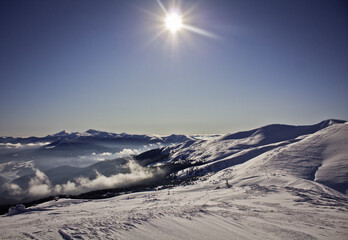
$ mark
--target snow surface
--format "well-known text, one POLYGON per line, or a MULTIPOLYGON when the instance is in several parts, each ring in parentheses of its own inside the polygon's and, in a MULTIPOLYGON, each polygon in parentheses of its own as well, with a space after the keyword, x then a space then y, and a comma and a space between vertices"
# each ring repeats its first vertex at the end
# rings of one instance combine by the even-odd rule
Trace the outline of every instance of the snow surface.
POLYGON ((261 177, 278 174, 295 176, 302 179, 311 180, 322 183, 343 193, 346 193, 348 189, 348 124, 337 123, 326 127, 311 134, 299 135, 293 135, 293 138, 287 137, 290 135, 285 131, 284 137, 280 137, 279 131, 275 131, 277 138, 285 141, 273 142, 274 137, 269 132, 267 137, 260 133, 263 129, 254 132, 250 135, 243 136, 243 138, 232 138, 228 135, 212 141, 189 141, 175 147, 168 147, 167 150, 171 153, 167 162, 184 162, 189 161, 200 165, 191 167, 178 172, 177 177, 182 178, 189 177, 195 175, 204 175, 208 173, 215 172, 234 166, 235 173, 234 178, 236 181, 249 175, 261 177))
POLYGON ((102 200, 79 200, 63 199, 49 202, 30 208, 24 213, 16 215, 0 217, 0 239, 7 239, 151 239, 346 239, 348 223, 348 198, 326 194, 320 191, 308 190, 292 187, 284 187, 277 185, 268 185, 250 184, 246 186, 233 186, 229 188, 225 188, 225 181, 212 181, 208 179, 189 186, 182 186, 167 190, 135 193, 102 200))
POLYGON ((61 199, 26 208, 24 212, 17 214, 0 216, 0 239, 224 239, 348 239, 348 199, 347 194, 348 176, 347 172, 348 166, 348 124, 334 121, 326 121, 320 124, 309 127, 291 127, 284 125, 272 125, 246 132, 231 134, 208 140, 190 140, 180 145, 163 149, 168 155, 168 159, 158 164, 189 162, 197 164, 175 173, 177 177, 202 176, 197 180, 188 185, 181 185, 166 189, 127 194, 106 199, 92 200, 61 199))

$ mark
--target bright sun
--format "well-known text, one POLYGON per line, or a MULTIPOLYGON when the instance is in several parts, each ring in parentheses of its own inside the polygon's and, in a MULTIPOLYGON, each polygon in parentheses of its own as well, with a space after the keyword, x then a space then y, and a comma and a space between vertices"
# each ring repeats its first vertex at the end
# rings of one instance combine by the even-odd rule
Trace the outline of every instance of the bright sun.
POLYGON ((167 29, 174 33, 181 29, 183 25, 182 20, 182 16, 175 12, 171 12, 173 13, 168 13, 165 20, 165 24, 167 29))

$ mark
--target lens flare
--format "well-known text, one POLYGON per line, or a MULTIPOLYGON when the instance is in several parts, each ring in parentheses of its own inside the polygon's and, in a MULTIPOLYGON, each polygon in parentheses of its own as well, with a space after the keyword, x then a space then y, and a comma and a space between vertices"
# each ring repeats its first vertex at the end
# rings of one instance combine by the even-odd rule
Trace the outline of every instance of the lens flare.
POLYGON ((177 32, 179 30, 183 27, 182 18, 182 16, 175 12, 174 12, 167 14, 165 21, 166 28, 172 32, 173 33, 177 32))

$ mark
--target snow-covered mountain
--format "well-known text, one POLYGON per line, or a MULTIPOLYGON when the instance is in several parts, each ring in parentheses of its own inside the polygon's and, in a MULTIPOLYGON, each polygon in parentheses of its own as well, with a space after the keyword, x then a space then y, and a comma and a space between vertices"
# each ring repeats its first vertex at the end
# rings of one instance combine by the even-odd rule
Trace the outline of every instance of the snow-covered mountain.
POLYGON ((18 214, 0 217, 0 238, 67 239, 251 239, 345 239, 347 235, 348 221, 348 122, 336 120, 327 120, 318 124, 307 126, 271 125, 252 130, 203 139, 190 138, 177 145, 160 147, 140 154, 131 159, 123 158, 102 162, 81 168, 71 167, 60 167, 42 171, 36 171, 22 186, 19 179, 12 181, 13 192, 17 190, 16 185, 30 193, 47 191, 51 193, 69 189, 78 192, 106 188, 110 191, 104 196, 114 196, 117 188, 126 182, 134 184, 152 179, 158 179, 151 191, 146 191, 117 196, 108 199, 90 200, 63 199, 44 203, 24 210, 18 210, 18 214), (74 180, 66 182, 72 176, 81 176, 74 180), (17 226, 21 226, 21 232, 17 226))
POLYGON ((239 165, 235 170, 242 166, 246 166, 242 172, 244 177, 245 173, 255 168, 267 174, 285 174, 322 183, 345 194, 348 189, 348 125, 345 121, 333 120, 327 120, 318 124, 309 126, 271 125, 249 131, 232 134, 228 134, 211 141, 190 141, 171 147, 167 147, 163 149, 162 154, 168 154, 169 156, 164 163, 157 163, 157 165, 170 163, 177 164, 188 164, 193 165, 176 173, 177 177, 182 178, 200 175, 204 175, 208 173, 215 172, 237 165, 239 165))

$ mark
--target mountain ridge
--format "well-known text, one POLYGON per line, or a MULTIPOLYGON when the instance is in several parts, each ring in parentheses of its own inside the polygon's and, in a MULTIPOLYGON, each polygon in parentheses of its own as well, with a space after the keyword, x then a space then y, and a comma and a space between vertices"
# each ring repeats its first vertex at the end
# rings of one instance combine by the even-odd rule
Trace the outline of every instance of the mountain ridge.
MULTIPOLYGON (((126 148, 131 142, 137 146, 143 146, 144 135, 134 135, 120 134, 124 137, 113 139, 105 138, 102 132, 102 138, 87 136, 79 136, 75 138, 63 137, 47 145, 40 146, 35 150, 30 149, 23 153, 35 158, 35 153, 39 152, 46 156, 41 160, 34 160, 22 171, 13 172, 13 176, 19 175, 9 183, 14 184, 27 191, 30 182, 37 178, 50 183, 50 189, 56 185, 64 185, 68 183, 84 184, 80 181, 95 183, 103 178, 106 182, 109 177, 117 178, 118 174, 132 174, 131 171, 119 171, 123 166, 129 164, 129 159, 123 158, 111 151, 108 144, 115 143, 120 144, 119 139, 125 140, 117 151, 125 150, 130 158, 138 164, 136 173, 158 178, 155 172, 161 171, 161 181, 169 181, 177 179, 194 178, 226 171, 230 169, 238 169, 254 163, 250 168, 258 172, 258 179, 265 177, 264 172, 272 171, 276 174, 282 172, 297 178, 318 182, 330 187, 344 194, 347 190, 348 179, 344 178, 346 163, 342 160, 346 155, 345 145, 348 145, 344 140, 344 133, 348 125, 346 121, 329 119, 313 125, 295 126, 280 124, 272 124, 251 130, 218 136, 210 139, 195 139, 173 134, 165 138, 159 138, 153 139, 145 136, 146 141, 151 145, 150 149, 144 149, 143 153, 126 148), (338 133, 333 138, 334 145, 324 141, 329 131, 337 128, 338 133), (60 161, 58 165, 56 159, 46 158, 56 152, 60 158, 64 157, 68 160, 60 161), (157 140, 165 144, 167 140, 177 144, 163 146, 156 144, 157 140), (310 143, 315 142, 308 140, 318 138, 318 144, 313 147, 306 147, 310 143), (293 165, 300 168, 297 172, 294 168, 286 168, 293 165), (337 169, 335 174, 330 173, 331 169, 337 169), (287 165, 282 154, 293 157, 286 157, 287 165), (79 162, 85 164, 80 166, 74 164, 79 162), (118 161, 123 163, 115 167, 118 161), (267 162, 271 167, 264 167, 267 162), (289 150, 295 153, 288 154, 289 150), (322 158, 325 153, 328 157, 322 158), (323 148, 329 146, 327 151, 323 148), (336 154, 337 150, 342 156, 336 154), (267 171, 261 170, 265 168, 269 169, 267 171), (335 149, 336 145, 341 147, 335 149), (87 159, 96 159, 91 161, 87 159), (40 176, 46 176, 41 179, 40 176)), ((107 186, 117 186, 108 184, 98 183, 100 187, 107 186)), ((59 136, 73 133, 59 132, 59 136)), ((100 133, 93 130, 88 130, 91 134, 100 133)), ((245 173, 240 178, 248 178, 245 173)), ((249 175, 256 175, 252 171, 249 175)), ((19 159, 18 155, 13 159, 19 159)), ((241 172, 247 172, 247 168, 241 172)), ((2 182, 7 180, 3 177, 2 182)), ((95 187, 86 189, 97 189, 95 187)))

